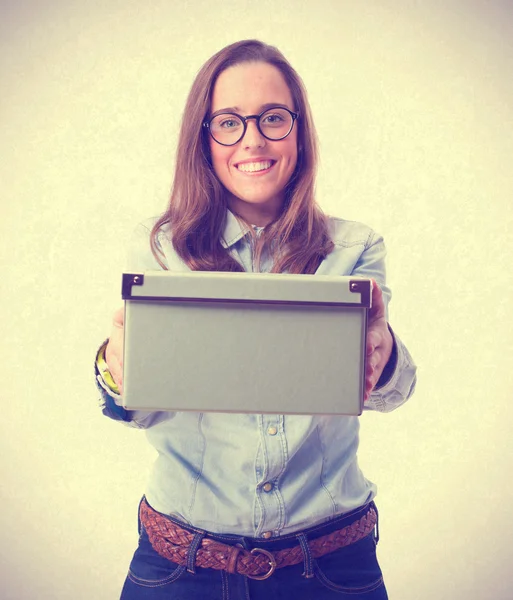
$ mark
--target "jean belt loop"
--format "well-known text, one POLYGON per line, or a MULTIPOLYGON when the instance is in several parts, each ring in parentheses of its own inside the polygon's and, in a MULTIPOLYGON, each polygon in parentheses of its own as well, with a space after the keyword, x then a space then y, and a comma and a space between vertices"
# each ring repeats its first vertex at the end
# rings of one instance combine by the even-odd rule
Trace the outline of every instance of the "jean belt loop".
POLYGON ((138 514, 138 534, 140 538, 142 534, 142 528, 143 530, 141 519, 141 507, 142 503, 146 501, 146 499, 145 495, 143 495, 139 503, 137 514, 138 514))
POLYGON ((188 549, 186 567, 187 565, 187 571, 195 575, 195 566, 196 554, 199 547, 203 539, 206 534, 202 531, 198 531, 195 535, 188 549))
POLYGON ((302 550, 304 559, 304 572, 301 574, 306 578, 314 578, 313 567, 313 562, 310 550, 307 539, 304 533, 300 533, 296 535, 302 550))
POLYGON ((374 502, 372 505, 372 506, 376 512, 376 516, 375 535, 375 541, 376 545, 378 544, 379 540, 379 515, 377 507, 374 502))

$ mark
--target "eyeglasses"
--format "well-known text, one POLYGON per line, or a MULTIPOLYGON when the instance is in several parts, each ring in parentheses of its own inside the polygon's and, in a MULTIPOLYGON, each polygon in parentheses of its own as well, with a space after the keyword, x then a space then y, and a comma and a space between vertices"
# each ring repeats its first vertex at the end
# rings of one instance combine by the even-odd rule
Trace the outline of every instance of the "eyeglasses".
POLYGON ((274 141, 281 140, 287 137, 293 129, 294 121, 299 118, 299 113, 280 107, 266 109, 266 110, 258 115, 249 115, 245 117, 234 113, 222 113, 203 123, 203 127, 208 129, 213 139, 218 143, 225 146, 230 146, 239 142, 245 135, 247 128, 247 121, 250 119, 255 119, 259 132, 267 139, 274 141))

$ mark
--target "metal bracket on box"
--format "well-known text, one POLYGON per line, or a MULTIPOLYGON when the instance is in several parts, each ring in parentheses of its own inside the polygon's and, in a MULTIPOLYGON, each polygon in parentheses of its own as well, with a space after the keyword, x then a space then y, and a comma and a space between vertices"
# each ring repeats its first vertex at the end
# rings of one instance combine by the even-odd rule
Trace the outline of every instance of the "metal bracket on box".
POLYGON ((368 280, 350 280, 350 291, 354 293, 359 293, 361 296, 361 306, 368 308, 372 307, 371 306, 371 296, 372 282, 368 280))
POLYGON ((144 275, 139 273, 140 274, 130 273, 124 273, 122 279, 122 300, 132 299, 132 286, 137 285, 142 286, 144 282, 144 275))

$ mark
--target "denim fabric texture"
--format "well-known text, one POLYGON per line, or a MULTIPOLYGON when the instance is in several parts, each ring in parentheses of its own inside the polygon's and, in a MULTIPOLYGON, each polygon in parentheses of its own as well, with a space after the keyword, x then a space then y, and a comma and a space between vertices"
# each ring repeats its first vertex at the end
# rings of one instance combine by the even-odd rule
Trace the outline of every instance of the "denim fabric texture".
MULTIPOLYGON (((120 407, 121 399, 108 393, 108 389, 97 381, 104 414, 129 426, 145 429, 148 440, 158 453, 145 492, 149 503, 159 512, 175 517, 181 522, 212 532, 259 538, 278 538, 329 520, 360 507, 374 498, 377 491, 375 484, 365 478, 358 465, 359 417, 344 416, 170 412, 127 411, 120 407)), ((381 287, 387 312, 391 293, 386 283, 385 268, 386 251, 382 237, 362 223, 329 217, 330 232, 335 247, 319 266, 316 275, 356 275, 374 278, 381 287)), ((365 408, 386 413, 403 404, 413 392, 416 379, 416 367, 400 338, 393 332, 394 352, 385 376, 381 378, 365 408)), ((247 271, 254 271, 253 253, 247 230, 243 229, 232 213, 228 211, 221 243, 247 271)), ((138 225, 130 244, 127 271, 138 272, 161 269, 150 250, 149 236, 154 219, 138 225)), ((166 266, 173 272, 190 271, 174 251, 169 231, 162 229, 158 238, 166 266)), ((273 267, 268 255, 264 253, 262 270, 268 272, 273 267)), ((242 345, 233 349, 233 361, 236 366, 237 354, 245 351, 242 345)), ((258 226, 255 231, 260 235, 263 228, 258 226)))
MULTIPOLYGON (((185 566, 179 566, 160 556, 152 547, 145 530, 139 522, 139 545, 134 555, 122 592, 120 600, 164 599, 183 600, 304 600, 321 600, 351 598, 355 600, 387 600, 387 595, 381 571, 376 557, 377 529, 362 540, 316 559, 310 556, 307 543, 303 544, 305 562, 276 570, 268 579, 260 581, 214 569, 196 568, 194 573, 189 572, 185 566)), ((322 525, 306 529, 300 534, 296 533, 277 540, 265 540, 235 536, 209 535, 212 539, 231 545, 240 544, 247 549, 262 548, 272 552, 299 544, 299 534, 306 541, 325 535, 352 523, 362 515, 369 506, 377 507, 371 502, 345 515, 337 517, 322 525)))

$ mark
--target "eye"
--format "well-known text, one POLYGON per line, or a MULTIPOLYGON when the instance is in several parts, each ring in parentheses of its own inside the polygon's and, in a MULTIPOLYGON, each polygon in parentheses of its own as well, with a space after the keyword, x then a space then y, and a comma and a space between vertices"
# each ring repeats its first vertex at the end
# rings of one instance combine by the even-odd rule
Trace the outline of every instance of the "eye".
POLYGON ((273 113, 271 114, 267 114, 263 116, 262 122, 270 125, 279 124, 283 122, 284 120, 283 116, 277 113, 273 113))
POLYGON ((226 118, 222 120, 221 120, 217 123, 218 127, 225 129, 231 129, 236 128, 240 126, 240 122, 238 119, 230 118, 226 118))

